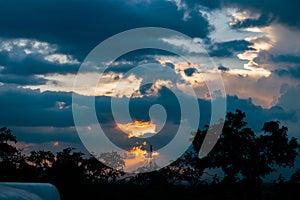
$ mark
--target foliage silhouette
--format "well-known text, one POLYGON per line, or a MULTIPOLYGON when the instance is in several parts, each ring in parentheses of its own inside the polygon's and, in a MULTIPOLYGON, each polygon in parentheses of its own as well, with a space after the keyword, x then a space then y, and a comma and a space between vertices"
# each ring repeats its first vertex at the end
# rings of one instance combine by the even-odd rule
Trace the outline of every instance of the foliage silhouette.
POLYGON ((57 186, 61 194, 62 199, 87 198, 100 198, 106 193, 112 198, 118 199, 123 198, 125 193, 137 197, 147 192, 146 199, 153 199, 157 191, 176 194, 176 196, 188 199, 198 199, 200 195, 212 199, 242 199, 255 198, 259 195, 260 199, 264 199, 265 191, 271 191, 271 197, 275 199, 283 196, 300 195, 298 189, 300 182, 300 169, 296 170, 289 180, 285 180, 283 176, 279 176, 275 184, 280 184, 280 188, 276 186, 271 188, 263 184, 263 179, 270 173, 276 171, 277 167, 288 168, 293 167, 295 160, 299 153, 300 146, 295 138, 288 138, 288 129, 277 121, 265 122, 260 132, 256 133, 248 127, 245 120, 246 114, 240 110, 227 113, 223 129, 221 134, 217 134, 218 128, 208 138, 215 139, 219 135, 218 142, 209 154, 205 157, 199 157, 199 151, 209 128, 214 128, 205 126, 203 130, 197 130, 194 134, 192 145, 181 157, 168 166, 156 171, 146 173, 128 174, 122 172, 125 165, 123 158, 115 152, 108 152, 97 155, 86 155, 71 148, 66 148, 56 153, 49 151, 33 151, 28 155, 22 154, 22 149, 17 148, 17 139, 7 127, 0 128, 0 181, 20 181, 49 182, 57 186), (211 182, 205 180, 204 175, 208 169, 221 169, 224 174, 223 178, 217 174, 212 175, 211 182))
MULTIPOLYGON (((249 184, 255 184, 262 183, 263 179, 267 175, 276 170, 276 167, 293 167, 294 163, 299 151, 299 145, 297 142, 296 138, 289 139, 287 135, 287 127, 281 126, 278 121, 265 122, 261 134, 255 134, 251 128, 245 126, 248 124, 244 120, 246 114, 240 110, 236 110, 236 112, 228 112, 226 118, 222 132, 218 141, 215 147, 208 155, 209 163, 209 167, 214 168, 220 167, 224 171, 225 176, 223 181, 230 183, 235 183, 241 181, 243 181, 249 184)), ((202 131, 198 131, 197 134, 205 134, 206 130, 202 131)), ((194 142, 198 149, 201 142, 194 142)))
POLYGON ((300 183, 300 169, 297 169, 296 172, 291 175, 289 182, 292 183, 300 183))

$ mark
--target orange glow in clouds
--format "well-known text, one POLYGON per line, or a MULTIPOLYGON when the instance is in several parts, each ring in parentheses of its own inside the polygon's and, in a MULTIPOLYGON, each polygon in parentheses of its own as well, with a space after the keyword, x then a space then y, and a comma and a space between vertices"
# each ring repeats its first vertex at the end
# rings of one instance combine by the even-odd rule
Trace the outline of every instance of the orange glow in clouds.
POLYGON ((128 123, 124 124, 118 123, 117 126, 124 132, 128 134, 128 138, 137 137, 144 137, 148 134, 156 134, 156 124, 151 123, 153 122, 149 122, 139 121, 136 120, 132 123, 128 123))
MULTIPOLYGON (((154 157, 159 155, 159 153, 155 151, 150 152, 147 144, 145 140, 143 143, 137 144, 130 149, 126 154, 124 159, 127 170, 132 171, 137 170, 138 168, 147 166, 149 163, 154 157)), ((152 136, 157 133, 156 128, 158 126, 150 121, 141 121, 135 120, 135 121, 127 123, 121 124, 123 123, 117 123, 117 128, 121 129, 124 133, 126 133, 129 139, 135 137, 139 137, 144 138, 152 136)))
POLYGON ((59 146, 59 142, 57 141, 56 140, 53 144, 54 147, 58 147, 59 146))
POLYGON ((151 153, 151 157, 149 151, 142 149, 142 146, 147 144, 144 141, 143 145, 140 145, 136 146, 129 150, 129 154, 126 155, 128 156, 124 159, 125 163, 125 167, 126 165, 127 169, 134 170, 138 169, 140 167, 145 167, 150 163, 148 162, 154 158, 154 157, 159 155, 159 153, 154 151, 154 152, 151 153))
POLYGON ((136 157, 145 157, 148 153, 147 151, 142 149, 142 146, 136 146, 132 148, 129 152, 131 154, 135 156, 136 157))

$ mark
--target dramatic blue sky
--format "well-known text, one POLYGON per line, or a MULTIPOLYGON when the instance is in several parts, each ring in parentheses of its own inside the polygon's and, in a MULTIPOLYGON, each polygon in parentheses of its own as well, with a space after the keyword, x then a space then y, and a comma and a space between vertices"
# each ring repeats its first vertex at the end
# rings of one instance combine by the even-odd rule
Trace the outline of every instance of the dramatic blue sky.
MULTIPOLYGON (((117 0, 46 0, 42 1, 32 0, 1 0, 0 7, 0 125, 9 127, 17 137, 20 146, 26 150, 49 149, 56 151, 69 146, 84 149, 75 127, 72 114, 72 99, 73 83, 81 64, 90 51, 107 38, 126 30, 143 27, 162 27, 178 31, 199 42, 208 52, 217 67, 208 69, 195 62, 197 69, 170 52, 150 50, 143 50, 131 52, 116 60, 104 77, 106 83, 98 88, 95 108, 100 122, 110 134, 113 141, 122 143, 111 114, 110 103, 111 98, 130 98, 128 91, 139 89, 143 80, 136 75, 125 76, 126 71, 145 63, 155 63, 173 68, 185 83, 177 82, 177 86, 184 91, 187 83, 196 90, 201 112, 200 127, 209 122, 210 112, 210 101, 203 83, 199 78, 199 71, 220 72, 226 92, 227 111, 232 111, 238 108, 246 112, 248 124, 259 133, 264 121, 279 120, 281 124, 289 128, 289 136, 300 138, 300 44, 300 21, 299 2, 295 0, 280 1, 276 0, 263 0, 259 1, 241 0, 117 0), (120 80, 123 88, 117 95, 114 89, 120 80)), ((152 123, 138 124, 149 119, 148 110, 151 105, 159 103, 163 105, 168 115, 167 132, 160 138, 156 138, 157 146, 161 147, 170 141, 173 137, 169 130, 176 130, 180 120, 178 105, 169 90, 175 84, 158 78, 154 83, 143 88, 131 98, 132 114, 137 123, 122 123, 119 128, 131 135, 138 128, 144 127, 143 131, 153 134, 157 133, 158 124, 152 123)), ((169 46, 193 53, 195 48, 190 41, 170 37, 163 40, 169 46)), ((77 95, 91 95, 88 90, 77 95)), ((94 128, 87 124, 88 131, 94 128)), ((90 74, 86 72, 86 78, 89 79, 90 74)), ((143 139, 138 141, 142 147, 143 139)), ((151 67, 147 73, 151 76, 151 67)), ((190 60, 196 60, 191 55, 190 60)))

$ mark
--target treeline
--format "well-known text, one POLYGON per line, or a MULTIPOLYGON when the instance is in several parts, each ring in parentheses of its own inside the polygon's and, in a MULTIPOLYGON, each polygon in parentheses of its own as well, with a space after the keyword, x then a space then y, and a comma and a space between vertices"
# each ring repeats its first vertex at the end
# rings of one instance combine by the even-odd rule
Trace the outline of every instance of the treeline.
POLYGON ((300 199, 300 169, 295 170, 293 174, 286 181, 281 173, 273 183, 264 184, 263 179, 278 168, 289 168, 294 169, 295 160, 299 154, 300 146, 295 138, 289 138, 287 134, 288 129, 277 121, 265 122, 259 134, 248 127, 245 120, 246 114, 239 109, 234 112, 228 112, 225 121, 223 128, 217 143, 211 152, 205 158, 199 158, 198 154, 209 127, 203 129, 196 132, 190 149, 170 165, 157 171, 129 175, 122 172, 125 163, 121 156, 114 152, 104 153, 98 156, 104 160, 113 161, 117 164, 113 169, 100 162, 94 156, 86 155, 71 148, 67 148, 55 154, 49 151, 33 151, 28 155, 24 155, 21 149, 16 148, 17 139, 7 127, 1 127, 0 132, 0 181, 37 182, 46 182, 54 184, 58 189, 63 199, 96 199, 108 196, 112 199, 119 199, 127 196, 131 199, 153 199, 162 193, 184 199, 282 199, 300 199), (210 169, 220 169, 224 175, 222 176, 206 173, 210 169), (210 180, 204 178, 211 176, 210 180))

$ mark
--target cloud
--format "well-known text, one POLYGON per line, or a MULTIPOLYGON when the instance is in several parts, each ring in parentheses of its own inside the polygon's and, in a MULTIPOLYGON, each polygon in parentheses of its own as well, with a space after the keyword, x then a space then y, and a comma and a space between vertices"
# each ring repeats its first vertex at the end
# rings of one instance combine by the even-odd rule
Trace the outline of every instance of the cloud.
POLYGON ((300 16, 298 11, 299 3, 297 0, 288 0, 283 3, 283 2, 279 0, 271 1, 267 0, 257 1, 246 0, 242 1, 236 0, 228 0, 228 6, 235 6, 239 8, 249 10, 249 12, 260 12, 272 17, 274 21, 291 26, 295 27, 299 27, 300 23, 300 16))
POLYGON ((213 57, 225 57, 234 56, 239 53, 248 50, 253 50, 253 47, 251 47, 251 42, 244 40, 233 40, 231 41, 215 43, 214 43, 210 46, 209 47, 209 55, 213 57))
MULTIPOLYGON (((57 141, 61 144, 66 144, 79 147, 81 143, 74 127, 70 107, 71 97, 69 93, 51 92, 40 93, 34 90, 27 90, 19 88, 12 89, 1 90, 1 105, 3 106, 2 113, 6 116, 6 120, 1 120, 1 124, 7 125, 15 131, 20 141, 23 141, 40 145, 46 142, 52 141, 52 144, 57 141), (16 98, 11 99, 12 96, 16 98)), ((168 117, 166 124, 157 135, 150 138, 146 138, 146 142, 153 144, 158 149, 167 144, 173 137, 180 123, 180 108, 173 94, 166 87, 162 87, 159 91, 159 96, 156 98, 151 97, 135 98, 130 101, 130 107, 132 118, 149 122, 149 110, 152 105, 157 104, 161 104, 165 109, 168 117)), ((240 99, 236 96, 230 97, 230 95, 227 99, 229 111, 239 108, 246 112, 249 124, 259 130, 263 121, 274 119, 283 120, 288 122, 295 119, 293 112, 284 110, 281 106, 275 106, 268 109, 254 105, 252 101, 248 99, 240 99)), ((99 122, 111 140, 119 146, 129 148, 137 142, 143 142, 145 138, 137 139, 128 144, 125 134, 121 133, 124 137, 120 137, 115 128, 115 124, 111 114, 109 97, 96 97, 96 110, 99 117, 99 122)), ((201 112, 201 121, 198 123, 200 128, 209 123, 210 115, 210 101, 198 99, 201 112)), ((88 126, 89 122, 87 120, 87 131, 93 128, 88 126)))
POLYGON ((192 76, 194 72, 195 73, 197 70, 194 68, 188 68, 184 70, 184 72, 186 75, 187 76, 192 76))
POLYGON ((227 66, 230 70, 222 74, 227 94, 232 95, 237 95, 241 98, 251 97, 254 104, 262 106, 266 108, 270 108, 275 105, 282 94, 280 92, 282 85, 287 84, 292 87, 297 85, 297 78, 299 64, 296 58, 300 55, 298 45, 299 30, 288 27, 290 26, 279 24, 281 21, 274 21, 263 24, 253 24, 249 27, 245 26, 235 26, 235 23, 239 23, 249 19, 252 20, 261 20, 262 12, 235 7, 235 9, 229 8, 224 8, 210 12, 206 11, 209 22, 215 27, 215 31, 210 33, 210 37, 212 41, 210 48, 212 53, 215 47, 217 54, 213 58, 215 62, 222 66, 227 66), (230 52, 226 51, 235 43, 245 44, 243 45, 240 52, 235 49, 230 52), (218 46, 222 47, 222 45, 227 46, 223 51, 218 52, 218 46), (234 53, 228 58, 223 58, 228 54, 229 56, 232 51, 234 53), (211 13, 216 13, 219 18, 217 18, 211 13), (238 37, 239 43, 235 42, 238 37), (221 57, 216 57, 219 53, 221 57), (231 57, 236 55, 237 58, 231 57))
POLYGON ((164 87, 169 89, 174 88, 174 87, 173 83, 169 80, 165 80, 157 79, 153 84, 149 84, 152 86, 148 87, 148 85, 144 85, 140 88, 139 97, 146 96, 151 97, 155 97, 159 96, 162 89, 164 87))
POLYGON ((0 73, 0 81, 7 84, 27 85, 38 85, 45 84, 46 82, 46 80, 40 77, 33 75, 25 75, 27 76, 16 74, 4 74, 0 73))
POLYGON ((1 71, 2 73, 3 74, 16 74, 22 76, 27 76, 38 75, 54 73, 76 73, 79 67, 79 65, 74 63, 72 60, 72 64, 70 63, 62 64, 64 63, 59 63, 53 60, 55 62, 49 62, 45 60, 44 59, 34 55, 30 55, 25 57, 21 60, 10 58, 6 55, 5 54, 1 54, 0 56, 1 60, 1 65, 5 66, 3 67, 5 68, 1 71))
POLYGON ((220 0, 211 1, 209 0, 170 0, 166 0, 175 4, 176 5, 178 10, 182 10, 184 13, 184 19, 186 19, 190 18, 190 13, 198 11, 199 8, 203 9, 212 10, 220 8, 222 4, 220 0))
POLYGON ((75 58, 75 60, 71 57, 73 56, 61 54, 50 54, 52 55, 48 55, 43 58, 46 60, 46 61, 60 64, 79 64, 79 63, 75 58))
POLYGON ((294 38, 298 36, 299 31, 284 30, 286 27, 279 26, 275 26, 270 29, 271 34, 274 34, 275 41, 272 47, 267 51, 261 51, 258 55, 254 60, 257 64, 271 71, 276 74, 281 78, 285 78, 289 77, 291 84, 296 80, 292 80, 298 77, 299 66, 300 62, 299 49, 297 45, 300 45, 297 39, 294 38), (286 32, 282 33, 279 32, 286 32))
POLYGON ((73 59, 71 55, 68 55, 56 53, 59 49, 54 45, 52 45, 46 42, 41 42, 36 40, 24 39, 3 39, 0 43, 0 53, 3 52, 7 52, 9 58, 14 59, 21 61, 27 56, 30 55, 34 55, 40 57, 45 60, 49 62, 55 62, 59 64, 79 64, 79 62, 75 59, 73 59))
POLYGON ((248 37, 253 37, 258 36, 263 34, 256 32, 255 32, 251 30, 248 30, 244 28, 237 29, 233 28, 230 24, 234 23, 235 21, 234 15, 240 12, 239 11, 239 10, 235 8, 224 8, 220 9, 211 11, 206 11, 200 10, 200 12, 203 12, 205 17, 206 17, 211 27, 213 27, 211 31, 209 33, 209 37, 213 43, 220 43, 238 40, 243 40, 248 37))
MULTIPOLYGON (((145 5, 141 2, 128 2, 126 3, 118 1, 98 1, 94 0, 87 2, 63 0, 58 3, 47 1, 42 3, 31 0, 24 4, 24 2, 19 0, 15 0, 12 2, 2 2, 0 6, 0 12, 6 16, 5 20, 0 20, 1 31, 0 36, 3 40, 0 43, 0 65, 5 67, 1 72, 1 82, 13 83, 21 85, 39 85, 48 81, 39 75, 51 76, 48 74, 62 74, 75 73, 78 69, 80 62, 95 46, 108 37, 120 32, 133 28, 148 26, 155 26, 169 28, 180 31, 188 35, 203 38, 207 37, 209 27, 206 19, 199 14, 186 21, 182 20, 182 13, 177 11, 176 7, 171 2, 159 1, 152 1, 145 5), (112 8, 119 12, 108 12, 112 8), (48 13, 56 13, 51 18, 48 13), (17 9, 22 6, 22 12, 17 9), (20 24, 17 26, 12 26, 12 24, 20 24), (160 17, 163 14, 164 18, 160 17)), ((125 64, 120 62, 115 68, 110 68, 116 72, 123 72, 132 68, 129 63, 125 64)))
POLYGON ((75 142, 69 142, 57 141, 53 140, 55 141, 49 141, 40 143, 28 142, 18 141, 18 143, 16 145, 17 148, 22 149, 22 153, 29 156, 32 151, 41 151, 39 150, 46 151, 50 151, 54 153, 61 152, 63 149, 73 147, 75 152, 80 152, 87 156, 90 155, 90 154, 81 143, 75 142))
POLYGON ((155 161, 154 157, 160 156, 158 152, 154 151, 150 152, 150 145, 148 145, 145 141, 143 144, 135 146, 129 150, 125 157, 124 162, 125 160, 125 167, 127 171, 135 171, 142 167, 151 167, 150 164, 151 160, 152 162, 156 162, 155 161), (146 149, 147 147, 147 151, 146 149))
POLYGON ((275 55, 282 55, 288 54, 298 56, 300 55, 300 51, 299 47, 300 43, 299 38, 300 30, 298 29, 289 28, 288 26, 278 24, 274 24, 267 28, 266 31, 271 37, 273 37, 276 42, 270 50, 270 54, 271 53, 275 55))
POLYGON ((71 109, 66 107, 71 105, 71 93, 63 93, 47 92, 42 95, 39 91, 33 90, 27 90, 19 88, 15 86, 9 85, 4 86, 0 87, 0 96, 1 114, 6 117, 1 118, 1 124, 9 127, 12 126, 46 126, 65 127, 74 125, 72 117, 71 109), (57 101, 66 103, 65 104, 66 109, 59 109, 57 106, 57 101))
POLYGON ((294 117, 293 120, 287 120, 283 121, 284 125, 288 127, 290 135, 295 137, 300 138, 299 132, 300 124, 300 120, 299 122, 300 116, 300 107, 298 103, 300 100, 300 85, 290 86, 285 85, 285 88, 283 85, 282 90, 282 94, 278 101, 278 106, 280 106, 284 108, 286 112, 294 113, 294 117))
POLYGON ((271 54, 271 58, 274 63, 275 62, 283 62, 289 64, 289 63, 293 63, 300 64, 300 56, 286 54, 285 56, 284 54, 282 55, 272 56, 271 54))
POLYGON ((21 0, 15 0, 7 2, 1 2, 0 7, 0 11, 6 20, 0 20, 1 32, 0 36, 7 38, 33 38, 40 41, 46 41, 50 43, 58 44, 62 50, 73 56, 80 61, 100 42, 109 37, 122 31, 134 28, 149 26, 170 28, 184 33, 193 37, 198 37, 205 38, 210 30, 206 19, 199 14, 195 13, 192 19, 186 20, 182 20, 183 12, 177 10, 176 6, 170 2, 154 0, 146 4, 143 2, 125 2, 120 0, 112 1, 106 0, 102 1, 92 0, 88 2, 64 0, 58 2, 48 1, 38 2, 34 0, 30 0, 25 3, 21 0))
POLYGON ((188 39, 176 36, 177 37, 173 36, 174 37, 166 38, 162 38, 161 40, 166 43, 171 44, 171 45, 176 47, 188 53, 206 53, 206 50, 203 48, 202 48, 201 42, 202 44, 202 40, 199 38, 188 39))
POLYGON ((280 77, 286 77, 298 79, 300 78, 300 66, 296 66, 290 67, 290 66, 285 69, 277 69, 273 71, 276 74, 280 77))
POLYGON ((1 68, 0 81, 7 83, 12 83, 22 85, 31 84, 33 85, 42 84, 47 81, 40 76, 36 76, 39 74, 76 72, 78 70, 78 66, 79 62, 70 55, 62 53, 60 53, 57 46, 46 42, 42 42, 32 39, 3 39, 0 43, 0 60, 1 68))
POLYGON ((153 122, 141 121, 136 120, 132 123, 128 123, 124 124, 121 123, 117 123, 117 127, 127 134, 128 134, 128 138, 137 137, 148 137, 152 135, 157 133, 156 128, 156 124, 152 123, 153 122))
MULTIPOLYGON (((34 90, 38 90, 43 93, 47 91, 58 92, 74 92, 81 95, 90 96, 111 96, 120 98, 124 96, 127 97, 131 97, 135 92, 139 90, 143 78, 138 78, 132 74, 124 78, 122 73, 114 73, 110 72, 105 74, 99 75, 92 73, 81 73, 80 76, 82 78, 86 81, 85 85, 84 85, 79 88, 74 88, 74 83, 76 79, 76 76, 79 76, 79 74, 53 74, 36 76, 45 79, 45 84, 39 85, 29 85, 21 86, 22 88, 34 90), (94 80, 96 77, 99 83, 94 85, 95 81, 94 80)), ((137 98, 140 95, 136 95, 137 98)))
POLYGON ((229 71, 229 68, 228 68, 224 66, 220 65, 218 68, 218 70, 222 71, 223 72, 229 71))
POLYGON ((255 70, 252 76, 250 70, 248 75, 244 70, 239 73, 239 71, 232 72, 232 70, 222 74, 223 82, 224 80, 225 90, 228 95, 237 95, 238 97, 243 99, 247 98, 251 98, 255 105, 263 106, 265 108, 269 108, 276 104, 278 99, 280 96, 280 89, 282 82, 278 82, 278 76, 265 77, 257 76, 255 70))
POLYGON ((17 136, 17 140, 20 141, 28 143, 35 143, 35 144, 48 142, 51 141, 55 142, 57 141, 61 142, 80 143, 80 139, 77 134, 74 126, 61 127, 49 126, 12 126, 11 128, 16 136, 17 136))
MULTIPOLYGON (((297 86, 282 88, 282 91, 283 95, 279 98, 278 105, 283 107, 288 111, 297 111, 297 114, 299 118, 300 116, 300 105, 294 102, 299 102, 300 98, 299 92, 300 90, 300 85, 295 85, 297 86)), ((300 126, 300 123, 299 124, 300 126)))
POLYGON ((41 42, 36 40, 24 39, 3 39, 2 37, 0 44, 0 52, 4 51, 9 52, 13 54, 16 52, 18 53, 27 55, 32 54, 38 54, 47 55, 52 53, 56 51, 57 49, 58 48, 53 45, 51 45, 46 42, 41 42))
MULTIPOLYGON (((292 110, 286 109, 284 105, 280 103, 276 105, 269 108, 264 108, 260 106, 253 104, 252 98, 238 98, 238 97, 234 95, 235 96, 227 96, 227 105, 228 111, 232 111, 233 113, 236 109, 240 109, 245 112, 246 116, 245 122, 247 120, 249 127, 253 128, 256 132, 260 132, 264 122, 270 121, 273 120, 278 120, 282 122, 284 124, 289 123, 293 123, 298 120, 297 119, 296 113, 292 110)), ((297 135, 297 137, 300 137, 300 135, 297 135)), ((293 132, 295 131, 294 129, 293 132)))

